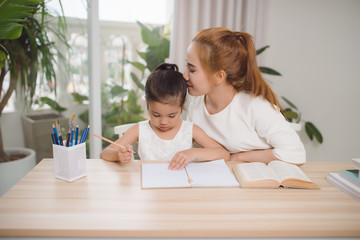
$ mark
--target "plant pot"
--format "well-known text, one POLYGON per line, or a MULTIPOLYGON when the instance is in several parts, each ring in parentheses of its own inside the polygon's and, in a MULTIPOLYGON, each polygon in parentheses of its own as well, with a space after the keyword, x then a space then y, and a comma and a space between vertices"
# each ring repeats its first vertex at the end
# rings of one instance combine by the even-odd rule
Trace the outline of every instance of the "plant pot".
POLYGON ((298 132, 301 131, 302 126, 301 125, 300 123, 290 123, 290 124, 294 130, 298 132))
POLYGON ((0 197, 6 192, 23 177, 36 165, 36 154, 34 150, 26 148, 6 148, 5 151, 8 155, 15 154, 23 154, 27 156, 24 158, 7 162, 0 163, 0 197))
POLYGON ((22 122, 25 142, 25 146, 32 149, 36 151, 37 161, 38 162, 45 158, 52 158, 52 140, 51 135, 53 131, 52 125, 55 124, 56 120, 59 120, 61 128, 69 129, 69 124, 68 119, 64 117, 60 114, 54 113, 37 113, 35 114, 30 114, 22 117, 22 122))

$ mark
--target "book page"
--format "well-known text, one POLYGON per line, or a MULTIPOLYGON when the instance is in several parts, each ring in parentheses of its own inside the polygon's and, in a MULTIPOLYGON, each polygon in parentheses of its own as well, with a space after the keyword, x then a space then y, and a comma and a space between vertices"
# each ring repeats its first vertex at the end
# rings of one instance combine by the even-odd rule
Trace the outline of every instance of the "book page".
POLYGON ((275 174, 271 171, 269 169, 266 164, 259 162, 253 162, 251 163, 246 163, 238 164, 237 166, 241 172, 245 181, 255 181, 267 179, 271 179, 277 181, 279 181, 278 180, 275 174))
POLYGON ((141 171, 142 171, 142 188, 164 188, 187 187, 191 187, 188 181, 188 177, 184 169, 182 170, 168 170, 169 163, 151 163, 147 164, 143 163, 141 171))
POLYGON ((230 187, 239 186, 239 184, 235 178, 226 164, 224 160, 214 160, 214 161, 194 163, 189 163, 186 167, 187 171, 189 175, 192 179, 192 186, 201 187, 230 187))
POLYGON ((288 178, 295 178, 303 180, 303 181, 312 182, 298 166, 288 163, 281 161, 273 161, 268 164, 268 165, 275 173, 277 176, 280 182, 288 178))
POLYGON ((280 186, 279 182, 272 170, 264 163, 258 162, 254 162, 250 163, 246 163, 238 164, 234 167, 234 172, 242 188, 276 188, 280 186))

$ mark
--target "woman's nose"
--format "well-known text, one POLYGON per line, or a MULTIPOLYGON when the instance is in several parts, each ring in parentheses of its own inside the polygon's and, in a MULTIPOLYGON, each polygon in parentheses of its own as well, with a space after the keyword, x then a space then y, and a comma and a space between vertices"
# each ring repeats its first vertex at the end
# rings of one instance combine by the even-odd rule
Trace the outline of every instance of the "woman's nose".
POLYGON ((187 67, 183 74, 184 79, 188 81, 189 79, 188 74, 188 70, 187 67))

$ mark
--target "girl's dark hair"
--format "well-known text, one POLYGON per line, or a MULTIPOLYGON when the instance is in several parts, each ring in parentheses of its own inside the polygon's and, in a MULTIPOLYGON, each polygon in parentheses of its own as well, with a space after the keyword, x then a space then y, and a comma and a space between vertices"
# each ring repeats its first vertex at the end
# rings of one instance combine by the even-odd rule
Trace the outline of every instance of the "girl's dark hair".
POLYGON ((185 80, 182 74, 178 70, 178 66, 175 64, 162 63, 149 75, 145 87, 145 95, 147 103, 154 101, 164 103, 168 103, 168 100, 173 100, 170 98, 176 98, 180 103, 180 107, 184 106, 187 90, 187 85, 185 80))

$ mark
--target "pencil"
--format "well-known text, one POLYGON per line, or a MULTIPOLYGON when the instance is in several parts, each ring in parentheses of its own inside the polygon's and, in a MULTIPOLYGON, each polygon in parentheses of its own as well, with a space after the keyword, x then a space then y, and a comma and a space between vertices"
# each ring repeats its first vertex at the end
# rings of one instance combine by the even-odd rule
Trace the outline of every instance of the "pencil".
POLYGON ((63 145, 63 141, 61 131, 61 129, 60 125, 59 120, 56 120, 55 123, 59 139, 60 143, 60 145, 63 145))
POLYGON ((73 146, 74 134, 74 128, 72 128, 71 133, 69 146, 73 146))
POLYGON ((52 125, 53 129, 55 137, 56 137, 55 140, 56 138, 57 145, 61 145, 60 142, 56 129, 55 125, 53 123, 52 125))
POLYGON ((70 124, 69 129, 69 133, 71 133, 72 128, 74 128, 75 121, 74 123, 75 119, 75 115, 73 112, 70 122, 69 126, 70 124))
POLYGON ((191 177, 189 175, 185 166, 184 169, 188 177, 188 182, 191 184, 193 181, 191 177))
POLYGON ((66 145, 64 146, 69 147, 70 133, 67 133, 66 144, 66 145))
MULTIPOLYGON (((122 145, 112 141, 93 132, 92 135, 93 135, 105 141, 115 145, 121 148, 125 148, 126 150, 126 147, 122 145)), ((134 151, 131 152, 135 153, 134 151)))
POLYGON ((78 137, 79 127, 77 124, 76 129, 75 141, 75 145, 79 144, 78 143, 78 137))

